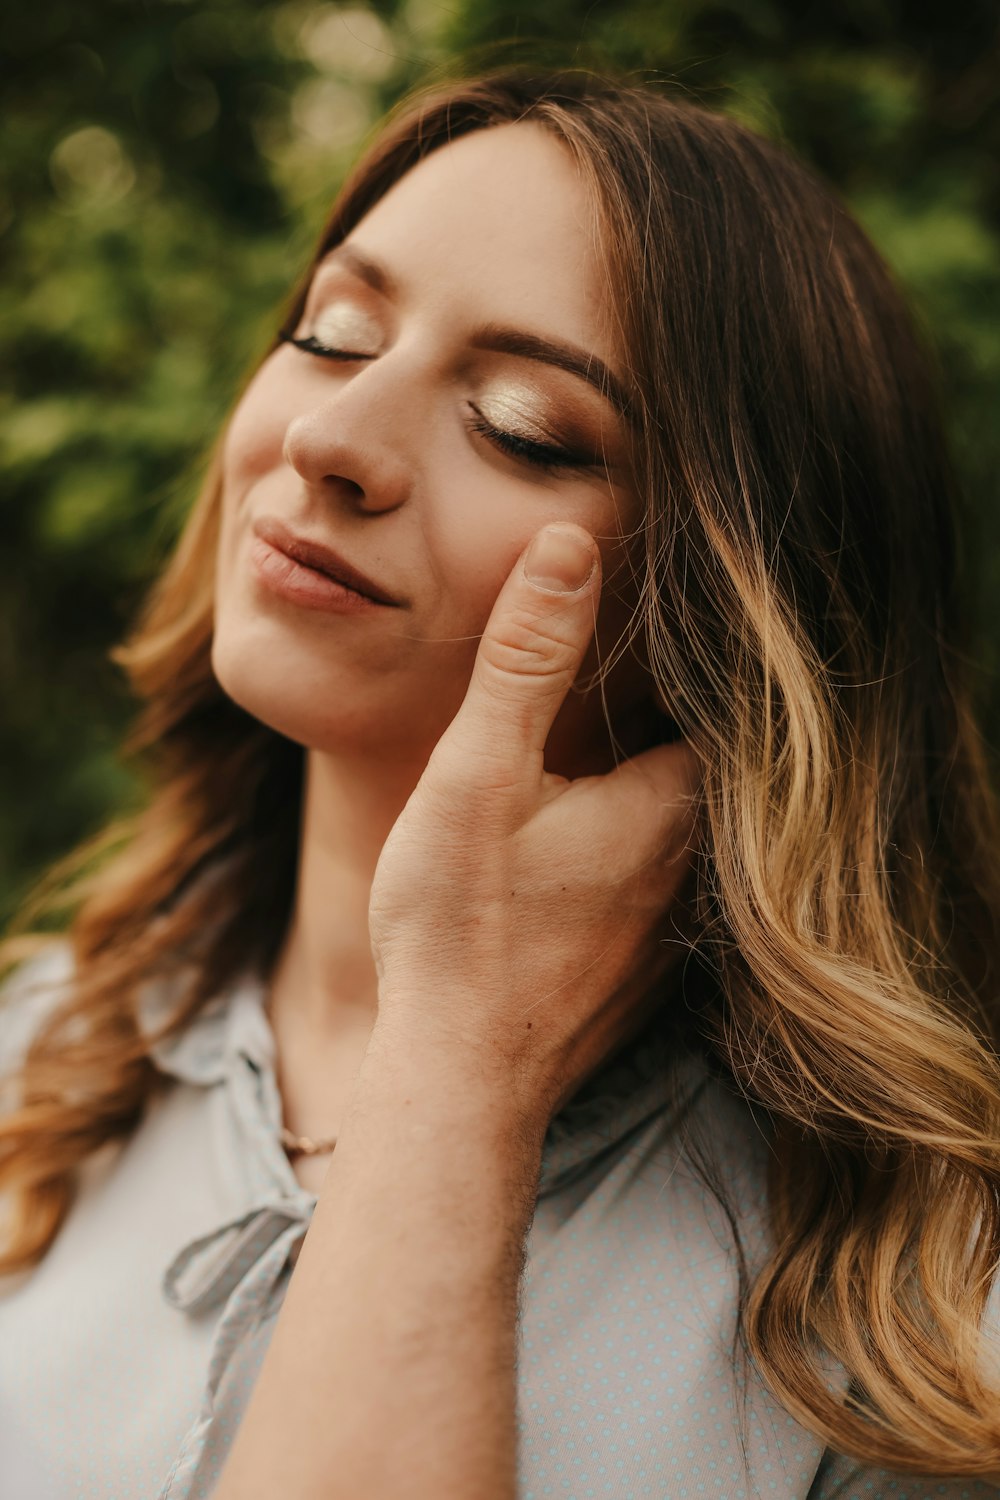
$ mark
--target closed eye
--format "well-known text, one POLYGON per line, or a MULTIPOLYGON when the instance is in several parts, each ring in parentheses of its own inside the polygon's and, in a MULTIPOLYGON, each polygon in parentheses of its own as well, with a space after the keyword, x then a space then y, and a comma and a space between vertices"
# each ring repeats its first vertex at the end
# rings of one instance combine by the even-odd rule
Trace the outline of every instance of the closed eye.
POLYGON ((287 343, 304 352, 322 358, 344 362, 374 359, 375 355, 336 348, 323 344, 312 335, 298 336, 282 331, 278 336, 280 342, 287 343))
POLYGON ((535 442, 515 433, 494 427, 477 412, 475 421, 470 424, 472 430, 487 438, 492 444, 508 455, 545 470, 590 467, 582 456, 558 445, 535 442))
MULTIPOLYGON (((594 469, 596 465, 581 454, 556 444, 541 443, 492 425, 473 407, 477 419, 470 424, 471 430, 486 438, 492 445, 506 455, 546 472, 570 469, 594 469)), ((341 363, 375 359, 377 355, 346 350, 323 344, 312 334, 298 336, 282 330, 278 336, 280 342, 288 343, 304 353, 341 363)))

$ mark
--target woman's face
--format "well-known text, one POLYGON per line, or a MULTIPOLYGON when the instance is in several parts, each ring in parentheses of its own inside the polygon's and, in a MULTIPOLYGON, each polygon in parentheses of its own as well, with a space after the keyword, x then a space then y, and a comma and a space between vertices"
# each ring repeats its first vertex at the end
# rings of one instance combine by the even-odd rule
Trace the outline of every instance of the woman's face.
MULTIPOLYGON (((306 347, 285 343, 264 362, 235 412, 225 443, 214 665, 223 689, 251 714, 312 750, 424 761, 460 705, 469 681, 478 642, 502 584, 531 536, 548 521, 571 520, 591 531, 601 547, 605 579, 596 639, 579 682, 616 643, 635 601, 619 538, 639 517, 626 463, 625 418, 598 386, 600 361, 615 373, 618 355, 601 314, 607 302, 594 247, 594 213, 586 190, 566 149, 536 124, 522 123, 474 133, 438 150, 401 179, 318 268, 296 336, 306 347), (304 543, 326 546, 395 601, 345 613, 334 590, 290 558, 304 543)), ((596 769, 609 761, 599 688, 569 695, 548 743, 547 766, 567 774, 596 769)), ((651 680, 628 653, 607 684, 612 722, 626 749, 651 680)))

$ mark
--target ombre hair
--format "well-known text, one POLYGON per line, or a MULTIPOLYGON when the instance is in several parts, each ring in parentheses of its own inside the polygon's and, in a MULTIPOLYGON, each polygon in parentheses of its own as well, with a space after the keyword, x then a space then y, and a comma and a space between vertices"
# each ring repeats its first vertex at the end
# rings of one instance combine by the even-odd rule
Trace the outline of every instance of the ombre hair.
MULTIPOLYGON (((1000 1478, 1000 1398, 986 1383, 981 1323, 1000 1259, 1000 1071, 996 959, 1000 885, 996 813, 963 676, 952 483, 928 363, 885 266, 836 196, 780 146, 665 89, 624 85, 580 73, 537 75, 519 70, 418 93, 392 115, 340 193, 317 250, 317 261, 419 160, 465 133, 527 118, 564 142, 592 192, 609 301, 629 391, 636 492, 646 500, 636 564, 641 599, 623 649, 643 650, 657 688, 704 765, 704 841, 695 872, 696 927, 684 1011, 730 1077, 773 1120, 770 1259, 747 1287, 740 1314, 745 1349, 787 1410, 837 1450, 900 1472, 1000 1478), (830 1389, 831 1358, 847 1373, 847 1397, 830 1389)), ((169 1029, 179 1030, 239 967, 272 964, 291 914, 304 752, 226 699, 209 664, 221 485, 217 460, 135 635, 119 655, 145 705, 136 739, 152 766, 147 806, 85 855, 68 890, 75 972, 67 996, 35 1039, 20 1076, 20 1102, 0 1124, 0 1185, 17 1208, 0 1270, 29 1268, 51 1244, 71 1202, 76 1169, 96 1148, 133 1130, 157 1081, 135 999, 150 980, 176 976, 180 998, 169 1029)), ((293 321, 302 308, 308 273, 285 312, 293 321)))

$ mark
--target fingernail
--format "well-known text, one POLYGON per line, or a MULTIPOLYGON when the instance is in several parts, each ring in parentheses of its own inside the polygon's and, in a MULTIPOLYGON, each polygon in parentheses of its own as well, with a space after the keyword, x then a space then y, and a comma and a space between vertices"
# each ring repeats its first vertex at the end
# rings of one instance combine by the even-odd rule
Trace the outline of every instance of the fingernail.
POLYGON ((578 591, 587 583, 593 573, 596 559, 592 548, 585 546, 575 534, 554 528, 546 528, 533 539, 525 559, 524 568, 525 577, 535 586, 550 591, 562 593, 578 591))

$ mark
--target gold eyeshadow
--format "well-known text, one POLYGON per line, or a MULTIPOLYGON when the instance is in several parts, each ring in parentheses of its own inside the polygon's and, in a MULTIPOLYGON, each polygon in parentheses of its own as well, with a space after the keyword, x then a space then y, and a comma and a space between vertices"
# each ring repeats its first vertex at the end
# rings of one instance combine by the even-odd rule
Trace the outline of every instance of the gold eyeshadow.
POLYGON ((322 344, 359 353, 375 355, 380 352, 385 342, 384 330, 378 319, 368 312, 353 298, 339 296, 324 302, 309 318, 308 331, 322 344))
MULTIPOLYGON (((604 400, 596 393, 578 391, 578 379, 546 366, 542 380, 534 363, 526 373, 524 357, 466 347, 459 358, 456 374, 471 381, 471 397, 486 424, 530 444, 565 448, 587 466, 599 468, 616 467, 618 423, 609 417, 604 400), (522 372, 515 376, 505 372, 513 363, 522 372)), ((343 281, 354 282, 352 272, 334 264, 317 269, 304 320, 308 334, 327 347, 369 357, 384 353, 387 335, 382 319, 369 309, 370 293, 354 284, 347 291, 343 281)))
POLYGON ((550 415, 550 403, 539 399, 538 393, 520 382, 493 378, 476 396, 476 406, 487 421, 499 428, 516 433, 531 441, 542 442, 565 441, 554 428, 550 415))

